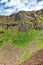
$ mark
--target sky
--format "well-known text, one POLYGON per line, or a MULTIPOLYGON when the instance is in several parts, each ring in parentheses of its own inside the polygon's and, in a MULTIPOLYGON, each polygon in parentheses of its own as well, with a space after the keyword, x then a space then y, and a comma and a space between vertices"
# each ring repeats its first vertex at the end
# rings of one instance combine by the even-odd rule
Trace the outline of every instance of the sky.
POLYGON ((0 15, 3 15, 8 16, 12 14, 18 13, 18 12, 23 10, 24 11, 36 11, 42 9, 43 9, 43 0, 0 0, 0 15))

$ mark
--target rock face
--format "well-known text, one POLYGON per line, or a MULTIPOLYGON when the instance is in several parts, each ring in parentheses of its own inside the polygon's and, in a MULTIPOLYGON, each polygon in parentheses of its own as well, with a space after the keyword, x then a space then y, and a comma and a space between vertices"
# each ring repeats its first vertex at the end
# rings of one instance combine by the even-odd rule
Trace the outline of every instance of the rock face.
POLYGON ((41 20, 42 20, 43 16, 43 10, 38 10, 40 11, 36 11, 28 12, 22 11, 17 14, 18 17, 17 17, 19 20, 30 21, 30 22, 38 20, 36 21, 41 20))
POLYGON ((0 22, 4 22, 2 23, 6 22, 4 23, 11 22, 15 22, 16 20, 16 14, 8 16, 0 16, 0 22))
POLYGON ((43 49, 40 50, 36 53, 32 55, 29 59, 25 61, 21 64, 19 65, 43 65, 43 49))
POLYGON ((0 16, 0 25, 1 25, 5 27, 7 26, 7 29, 8 29, 8 27, 16 26, 19 31, 27 31, 28 29, 30 29, 30 28, 38 29, 38 30, 43 29, 43 22, 42 22, 43 21, 43 10, 39 10, 39 11, 25 12, 25 11, 20 11, 19 13, 16 14, 13 14, 9 16, 0 16), (15 24, 16 21, 16 24, 15 24), (13 25, 12 24, 13 24, 13 25), (17 24, 17 25, 16 25, 17 24))
MULTIPOLYGON (((22 26, 24 21, 25 22, 24 26, 25 25, 25 30, 31 29, 30 28, 34 28, 34 29, 40 30, 43 29, 43 10, 41 10, 36 12, 36 11, 33 12, 33 11, 32 12, 25 12, 25 11, 22 11, 17 14, 17 20, 19 20, 20 23, 22 22, 22 25, 20 26, 20 29, 22 26), (20 21, 22 21, 20 22, 20 21), (25 24, 26 24, 26 25, 25 24)), ((22 28, 23 29, 24 27, 22 28)))

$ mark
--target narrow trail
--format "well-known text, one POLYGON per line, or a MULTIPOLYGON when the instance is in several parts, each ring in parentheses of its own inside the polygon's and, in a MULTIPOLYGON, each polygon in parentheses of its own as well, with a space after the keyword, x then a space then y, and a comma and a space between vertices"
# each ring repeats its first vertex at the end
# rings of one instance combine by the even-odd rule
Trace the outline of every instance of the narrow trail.
MULTIPOLYGON (((36 40, 34 41, 25 48, 24 49, 24 53, 29 49, 30 49, 32 54, 33 53, 35 52, 35 48, 39 43, 40 42, 36 40)), ((40 38, 43 37, 43 33, 42 33, 38 35, 37 34, 36 38, 40 38)))
POLYGON ((35 51, 35 48, 39 42, 37 41, 33 41, 32 44, 28 45, 24 50, 25 51, 28 49, 32 50, 30 51, 33 52, 35 51))
MULTIPOLYGON (((17 64, 21 63, 21 58, 28 49, 30 49, 33 54, 35 52, 35 48, 39 42, 36 40, 34 41, 26 47, 24 49, 20 49, 19 47, 14 48, 10 45, 9 44, 5 46, 5 47, 1 49, 1 52, 3 52, 3 56, 4 57, 0 58, 0 65, 19 65, 17 64)), ((38 35, 37 37, 43 37, 42 35, 43 35, 43 34, 38 35)))
POLYGON ((33 53, 33 51, 38 42, 35 41, 35 42, 29 45, 25 48, 23 50, 17 47, 16 48, 12 48, 12 46, 8 44, 9 45, 7 45, 2 49, 0 50, 3 52, 3 56, 4 57, 0 58, 0 64, 3 65, 16 65, 20 63, 21 62, 21 58, 22 56, 26 51, 26 50, 30 49, 33 53), (32 51, 32 49, 33 49, 33 50, 32 51))
POLYGON ((3 52, 3 56, 4 57, 0 58, 0 65, 17 65, 20 61, 20 57, 22 56, 23 52, 20 48, 16 47, 17 48, 13 48, 11 45, 7 44, 3 49, 0 50, 3 52))

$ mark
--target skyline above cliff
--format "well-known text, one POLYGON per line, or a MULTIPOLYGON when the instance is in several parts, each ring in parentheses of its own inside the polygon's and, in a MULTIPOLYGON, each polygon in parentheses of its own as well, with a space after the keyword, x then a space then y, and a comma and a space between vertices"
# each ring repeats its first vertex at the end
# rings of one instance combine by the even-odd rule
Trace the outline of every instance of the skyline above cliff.
POLYGON ((3 15, 8 16, 12 14, 18 13, 20 11, 36 11, 42 9, 43 9, 43 0, 0 0, 0 15, 3 15))

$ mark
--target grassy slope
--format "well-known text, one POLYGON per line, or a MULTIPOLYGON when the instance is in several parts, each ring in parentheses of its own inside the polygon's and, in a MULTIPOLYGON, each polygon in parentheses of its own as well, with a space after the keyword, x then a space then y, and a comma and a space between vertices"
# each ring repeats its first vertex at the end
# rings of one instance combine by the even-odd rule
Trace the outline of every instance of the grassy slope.
POLYGON ((39 43, 36 47, 35 50, 37 51, 41 49, 42 47, 43 49, 43 36, 41 36, 40 38, 41 33, 43 35, 43 30, 41 30, 38 35, 40 36, 38 38, 37 36, 37 41, 39 41, 39 43))
MULTIPOLYGON (((39 42, 36 47, 35 50, 36 51, 37 51, 43 48, 43 36, 40 37, 41 36, 39 35, 43 34, 43 30, 39 30, 41 31, 38 31, 38 34, 36 37, 35 40, 39 41, 39 42), (37 36, 39 36, 38 38, 37 36)), ((30 57, 31 53, 31 50, 27 50, 23 56, 22 55, 21 61, 25 61, 26 59, 30 57)))
POLYGON ((35 40, 36 34, 37 36, 38 31, 37 31, 33 29, 28 30, 30 31, 24 32, 18 32, 14 33, 10 30, 5 30, 2 36, 1 35, 2 42, 0 46, 3 44, 11 43, 15 48, 17 46, 23 48, 31 42, 35 40))
MULTIPOLYGON (((36 40, 40 42, 39 43, 35 49, 35 51, 39 50, 39 49, 43 48, 43 37, 39 37, 38 39, 37 35, 43 34, 43 30, 38 31, 33 29, 28 30, 30 31, 24 32, 16 32, 14 33, 10 30, 4 30, 4 32, 2 36, 1 35, 2 42, 0 42, 0 47, 7 44, 7 43, 11 43, 13 46, 14 47, 19 46, 17 47, 23 48, 29 44, 31 43, 32 44, 31 42, 36 40)), ((23 55, 21 58, 21 61, 25 61, 31 54, 31 51, 28 49, 23 55)), ((1 56, 3 54, 0 54, 0 58, 1 56)))

